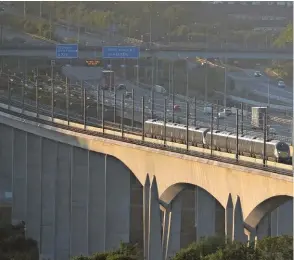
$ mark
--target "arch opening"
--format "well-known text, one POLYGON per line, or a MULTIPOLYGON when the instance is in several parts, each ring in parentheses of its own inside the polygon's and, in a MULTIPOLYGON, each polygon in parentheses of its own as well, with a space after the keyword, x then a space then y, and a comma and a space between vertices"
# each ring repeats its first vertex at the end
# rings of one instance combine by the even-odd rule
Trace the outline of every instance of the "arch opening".
POLYGON ((251 228, 255 229, 260 222, 266 215, 293 198, 291 196, 283 195, 278 195, 280 196, 275 196, 267 199, 262 202, 256 206, 246 218, 245 221, 245 225, 251 228))
POLYGON ((172 212, 171 219, 170 240, 176 243, 174 246, 178 243, 178 247, 168 249, 175 253, 179 249, 187 246, 191 243, 205 237, 213 236, 217 235, 222 236, 225 234, 225 209, 221 203, 211 194, 200 186, 187 183, 177 183, 165 190, 160 198, 164 204, 169 206, 172 212))

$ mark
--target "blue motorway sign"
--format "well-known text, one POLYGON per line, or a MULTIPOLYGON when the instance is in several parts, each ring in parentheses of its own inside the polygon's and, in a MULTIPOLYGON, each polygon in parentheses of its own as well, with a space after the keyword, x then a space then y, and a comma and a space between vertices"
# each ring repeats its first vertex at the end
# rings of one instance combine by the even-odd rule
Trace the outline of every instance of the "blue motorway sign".
POLYGON ((78 58, 78 45, 76 44, 57 44, 56 47, 56 58, 78 58))
POLYGON ((106 47, 103 47, 102 51, 102 55, 103 59, 119 59, 123 58, 128 59, 138 59, 140 54, 140 48, 135 46, 110 46, 106 47))

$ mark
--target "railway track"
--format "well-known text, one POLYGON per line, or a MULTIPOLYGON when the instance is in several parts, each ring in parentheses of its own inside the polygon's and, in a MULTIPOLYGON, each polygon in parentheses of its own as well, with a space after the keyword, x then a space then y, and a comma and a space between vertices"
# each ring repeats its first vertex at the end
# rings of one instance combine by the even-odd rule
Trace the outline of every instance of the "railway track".
MULTIPOLYGON (((85 129, 80 127, 76 127, 55 122, 51 120, 45 120, 39 117, 33 116, 18 112, 12 111, 8 108, 0 107, 0 111, 20 118, 63 129, 67 130, 92 136, 95 136, 115 140, 130 143, 161 150, 184 154, 212 160, 246 167, 270 172, 288 176, 293 176, 292 170, 283 169, 265 165, 233 159, 215 155, 200 153, 202 152, 193 151, 177 147, 173 147, 167 146, 161 144, 153 143, 148 142, 142 139, 140 140, 130 138, 123 136, 129 134, 138 136, 142 136, 141 130, 139 129, 127 127, 122 131, 119 124, 115 124, 110 122, 104 122, 103 126, 98 123, 98 125, 87 121, 88 126, 92 126, 92 128, 104 128, 103 132, 101 132, 85 129), (119 133, 121 132, 121 136, 109 134, 106 130, 110 130, 115 131, 119 133)), ((36 113, 36 110, 28 105, 25 105, 24 110, 32 113, 36 113)), ((79 124, 83 127, 83 121, 79 119, 75 118, 75 119, 70 118, 70 121, 79 124)), ((50 112, 40 108, 39 112, 43 111, 42 115, 50 117, 50 112)), ((66 120, 64 117, 60 116, 55 119, 66 120)), ((22 109, 19 107, 17 108, 20 110, 22 109)))

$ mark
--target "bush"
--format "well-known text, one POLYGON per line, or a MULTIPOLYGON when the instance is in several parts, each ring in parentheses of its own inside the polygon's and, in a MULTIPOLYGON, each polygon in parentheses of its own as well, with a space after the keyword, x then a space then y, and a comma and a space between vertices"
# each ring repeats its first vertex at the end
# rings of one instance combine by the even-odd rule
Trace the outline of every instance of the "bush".
POLYGON ((266 259, 281 259, 288 260, 293 259, 293 237, 291 236, 280 236, 278 237, 268 237, 261 240, 257 242, 257 250, 259 250, 261 255, 266 259))
POLYGON ((208 255, 214 253, 219 249, 221 249, 225 247, 225 238, 221 237, 211 237, 200 240, 200 242, 195 242, 190 245, 186 248, 181 250, 176 254, 174 258, 171 259, 175 260, 199 260, 208 255))
POLYGON ((106 260, 108 255, 110 254, 108 253, 95 253, 97 254, 93 254, 91 257, 91 260, 106 260))
POLYGON ((25 225, 21 224, 16 226, 8 225, 0 228, 0 260, 10 260, 12 259, 17 260, 38 260, 39 258, 38 246, 36 241, 32 239, 25 238, 24 233, 24 226, 25 225))
POLYGON ((254 248, 254 244, 250 244, 248 247, 247 244, 237 243, 239 242, 234 242, 229 244, 224 248, 219 250, 213 254, 207 256, 202 260, 256 260, 260 259, 260 256, 258 252, 254 248))
POLYGON ((133 256, 119 255, 110 255, 105 259, 108 260, 136 260, 139 259, 133 256))
POLYGON ((80 255, 82 256, 77 256, 72 258, 72 260, 89 260, 92 258, 85 256, 84 256, 80 255))

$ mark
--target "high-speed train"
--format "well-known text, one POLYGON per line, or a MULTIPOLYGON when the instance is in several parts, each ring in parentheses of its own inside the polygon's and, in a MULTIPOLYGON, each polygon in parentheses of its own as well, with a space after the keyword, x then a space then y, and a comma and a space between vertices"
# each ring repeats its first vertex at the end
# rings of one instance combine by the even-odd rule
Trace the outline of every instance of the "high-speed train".
MULTIPOLYGON (((238 142, 239 154, 256 158, 263 158, 264 143, 263 139, 255 136, 247 135, 238 135, 238 142)), ((272 161, 287 163, 291 161, 290 149, 287 143, 277 140, 270 140, 266 142, 266 159, 272 161)), ((216 150, 231 153, 236 153, 236 140, 237 142, 236 134, 230 132, 217 130, 213 130, 212 147, 216 150)), ((211 132, 210 128, 201 128, 192 126, 188 126, 188 141, 190 145, 206 148, 211 148, 211 132)), ((166 140, 179 143, 186 143, 187 135, 187 126, 181 124, 166 122, 166 140)), ((150 119, 144 122, 145 136, 153 138, 160 139, 164 139, 164 122, 154 119, 150 119)))

